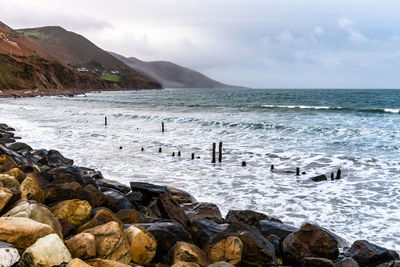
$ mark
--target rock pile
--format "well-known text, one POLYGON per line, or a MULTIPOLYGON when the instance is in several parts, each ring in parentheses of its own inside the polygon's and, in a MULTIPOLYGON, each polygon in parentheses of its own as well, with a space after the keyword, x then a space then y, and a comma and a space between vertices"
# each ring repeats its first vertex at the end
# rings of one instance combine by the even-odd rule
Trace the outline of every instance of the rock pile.
POLYGON ((237 266, 350 266, 399 266, 399 255, 394 251, 360 240, 349 246, 346 241, 329 231, 317 225, 305 223, 299 229, 285 224, 280 220, 258 212, 246 210, 231 210, 224 219, 216 204, 198 202, 188 193, 179 189, 142 182, 131 182, 129 186, 104 178, 100 172, 89 168, 75 166, 74 162, 55 150, 33 149, 29 146, 16 140, 14 129, 0 123, 0 266, 64 266, 71 267, 94 266, 104 267, 133 266, 214 267, 237 266))

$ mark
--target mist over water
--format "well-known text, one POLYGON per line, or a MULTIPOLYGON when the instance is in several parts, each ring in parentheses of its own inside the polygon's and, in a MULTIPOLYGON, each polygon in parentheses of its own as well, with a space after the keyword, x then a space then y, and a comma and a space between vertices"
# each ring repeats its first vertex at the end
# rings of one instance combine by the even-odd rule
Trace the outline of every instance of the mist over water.
POLYGON ((281 219, 286 223, 298 226, 306 220, 315 222, 352 241, 359 239, 366 239, 379 245, 400 250, 400 160, 400 90, 299 90, 201 89, 91 93, 73 98, 61 97, 42 97, 22 99, 0 99, 1 121, 15 128, 22 140, 35 148, 57 149, 66 156, 74 159, 76 165, 92 167, 101 171, 106 178, 114 179, 127 184, 131 181, 144 181, 177 187, 189 191, 200 201, 209 201, 218 204, 224 214, 230 209, 253 209, 281 219), (224 141, 223 163, 211 164, 211 152, 212 142, 224 141), (317 183, 310 181, 311 176, 330 173, 342 169, 342 179, 317 183), (297 166, 307 173, 298 177, 294 173, 297 166), (182 151, 182 157, 171 157, 172 152, 182 151), (161 133, 161 121, 165 121, 166 133, 161 133), (270 164, 275 165, 276 172, 270 173, 270 164), (104 126, 104 116, 108 116, 108 126, 104 126), (200 159, 191 160, 191 152, 200 159), (247 167, 240 166, 243 160, 247 162, 247 167), (158 147, 162 147, 162 153, 158 153, 158 147))

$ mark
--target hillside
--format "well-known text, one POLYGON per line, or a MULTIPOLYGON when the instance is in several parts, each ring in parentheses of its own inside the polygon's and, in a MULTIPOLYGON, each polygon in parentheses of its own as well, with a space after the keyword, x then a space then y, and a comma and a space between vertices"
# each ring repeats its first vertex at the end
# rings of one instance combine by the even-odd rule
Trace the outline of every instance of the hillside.
POLYGON ((168 88, 232 88, 238 86, 233 86, 224 84, 216 81, 196 71, 175 64, 170 62, 163 61, 159 61, 145 62, 133 57, 127 58, 121 55, 111 52, 109 53, 132 68, 141 72, 151 77, 155 80, 162 84, 163 87, 168 88))
POLYGON ((50 26, 46 27, 23 29, 16 30, 18 33, 22 34, 43 48, 50 57, 59 61, 73 68, 85 73, 90 73, 101 78, 101 79, 117 83, 120 87, 129 89, 142 88, 161 88, 160 84, 143 74, 135 71, 125 64, 97 46, 84 37, 80 35, 57 26, 50 26))

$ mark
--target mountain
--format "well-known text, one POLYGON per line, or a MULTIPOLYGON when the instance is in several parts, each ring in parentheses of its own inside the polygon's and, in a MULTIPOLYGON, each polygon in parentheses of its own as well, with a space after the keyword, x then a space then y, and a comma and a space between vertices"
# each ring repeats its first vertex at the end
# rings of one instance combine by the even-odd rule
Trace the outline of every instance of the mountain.
POLYGON ((57 26, 38 27, 40 28, 19 29, 17 32, 30 40, 45 51, 49 57, 83 73, 87 73, 100 78, 106 81, 114 82, 117 87, 128 89, 138 89, 161 88, 160 84, 142 73, 136 71, 97 46, 84 37, 80 35, 57 26))
POLYGON ((133 57, 127 58, 121 55, 112 52, 108 52, 112 55, 132 68, 145 74, 162 84, 163 88, 233 88, 238 86, 227 85, 216 81, 204 75, 199 72, 180 66, 170 62, 164 61, 157 61, 145 62, 133 57))
POLYGON ((57 61, 49 59, 47 54, 43 48, 35 42, 18 33, 0 21, 0 95, 7 96, 14 94, 20 95, 22 90, 24 95, 47 94, 68 90, 84 88, 91 89, 99 89, 112 88, 113 84, 107 81, 104 81, 87 74, 81 73, 57 61))

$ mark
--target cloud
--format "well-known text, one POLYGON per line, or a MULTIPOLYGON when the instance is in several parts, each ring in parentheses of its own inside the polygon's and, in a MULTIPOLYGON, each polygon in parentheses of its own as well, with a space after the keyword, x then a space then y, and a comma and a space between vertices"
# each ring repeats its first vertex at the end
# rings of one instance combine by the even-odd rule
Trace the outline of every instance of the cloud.
POLYGON ((348 40, 353 43, 358 44, 363 43, 367 41, 367 38, 363 35, 356 29, 355 24, 352 20, 346 18, 342 18, 338 20, 338 24, 339 28, 343 29, 344 31, 348 33, 348 40))

